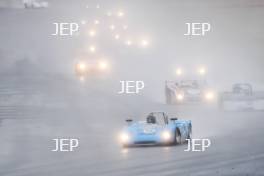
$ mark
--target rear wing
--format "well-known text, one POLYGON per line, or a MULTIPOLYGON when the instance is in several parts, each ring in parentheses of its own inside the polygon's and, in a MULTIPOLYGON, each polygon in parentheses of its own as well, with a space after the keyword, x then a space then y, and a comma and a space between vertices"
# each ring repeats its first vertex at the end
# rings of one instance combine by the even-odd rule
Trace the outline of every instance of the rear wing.
POLYGON ((179 89, 179 86, 180 82, 178 81, 165 81, 165 87, 169 89, 176 90, 178 87, 179 89))
POLYGON ((191 86, 195 87, 198 86, 196 87, 202 88, 207 87, 207 84, 205 80, 180 80, 178 81, 165 81, 165 84, 166 88, 174 90, 182 87, 183 86, 188 86, 193 87, 191 86))

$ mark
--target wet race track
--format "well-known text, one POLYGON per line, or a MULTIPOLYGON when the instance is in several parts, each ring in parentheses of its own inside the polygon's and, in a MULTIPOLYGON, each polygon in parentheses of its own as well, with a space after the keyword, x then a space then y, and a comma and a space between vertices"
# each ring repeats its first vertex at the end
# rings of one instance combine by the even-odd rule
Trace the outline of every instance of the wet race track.
POLYGON ((215 106, 203 105, 191 105, 183 106, 167 105, 146 100, 141 97, 120 99, 108 95, 103 97, 98 94, 94 97, 89 94, 90 99, 95 100, 86 102, 85 106, 76 106, 77 100, 72 108, 67 108, 62 105, 55 107, 54 103, 49 103, 53 105, 40 107, 36 105, 15 107, 11 106, 1 106, 1 124, 0 128, 1 146, 0 172, 2 176, 69 175, 152 175, 173 175, 177 174, 186 175, 264 175, 264 143, 262 139, 263 133, 264 112, 258 111, 227 112, 218 110, 215 106), (121 148, 118 139, 118 133, 125 123, 126 113, 135 114, 139 113, 143 116, 134 119, 143 119, 150 110, 167 112, 171 116, 192 120, 193 126, 193 138, 207 138, 211 140, 211 146, 203 152, 186 152, 187 144, 175 146, 150 146, 127 148, 121 148), (53 138, 79 138, 80 145, 74 152, 52 152, 55 146, 53 138), (101 106, 103 98, 107 106, 101 106), (128 101, 139 101, 139 105, 128 101), (96 106, 101 108, 89 109, 96 106), (110 103, 113 99, 118 101, 110 103))
POLYGON ((242 1, 236 0, 210 1, 206 0, 196 1, 167 1, 155 0, 129 1, 107 0, 98 2, 93 0, 47 0, 51 5, 46 8, 36 8, 12 7, 16 0, 2 0, 0 4, 0 163, 0 176, 177 176, 264 176, 264 111, 248 109, 233 111, 220 110, 215 99, 209 103, 188 103, 180 105, 167 105, 165 99, 165 81, 178 79, 177 66, 187 67, 180 72, 184 76, 185 72, 197 72, 197 66, 205 66, 199 78, 205 81, 215 92, 216 100, 219 92, 230 91, 234 83, 250 83, 254 89, 263 93, 264 88, 263 81, 263 50, 264 4, 260 1, 242 1), (124 148, 120 144, 119 135, 127 119, 146 120, 146 116, 153 111, 165 112, 171 117, 192 121, 193 139, 207 139, 211 141, 211 145, 203 151, 183 151, 189 147, 187 143, 174 146, 144 146, 124 148), (205 22, 212 25, 212 30, 203 36, 185 36, 186 26, 190 22, 205 22), (80 24, 80 31, 73 36, 60 36, 52 35, 55 31, 55 24, 64 22, 80 24), (136 94, 120 94, 120 81, 142 81, 146 87, 136 94), (59 139, 78 139, 79 144, 72 152, 54 152, 55 140, 59 139), (116 18, 107 13, 109 9, 113 11, 122 6, 124 10, 118 13, 116 18), (97 65, 90 61, 102 57, 107 61, 97 65), (137 45, 136 38, 144 34, 144 39, 137 45), (80 62, 84 58, 88 60, 86 65, 80 62), (91 74, 85 68, 92 65, 91 74), (84 69, 86 78, 80 75, 84 69), (94 31, 89 31, 92 25, 94 31))

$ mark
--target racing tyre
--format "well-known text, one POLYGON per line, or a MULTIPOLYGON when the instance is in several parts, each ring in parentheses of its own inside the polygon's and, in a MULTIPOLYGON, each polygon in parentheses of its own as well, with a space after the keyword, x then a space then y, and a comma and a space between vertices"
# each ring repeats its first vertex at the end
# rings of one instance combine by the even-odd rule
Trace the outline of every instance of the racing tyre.
POLYGON ((172 105, 172 98, 170 90, 169 90, 167 87, 165 92, 166 94, 166 104, 170 105, 171 103, 172 105))
POLYGON ((126 144, 124 144, 123 143, 122 148, 126 149, 124 148, 129 148, 130 146, 126 144))
POLYGON ((187 139, 192 139, 192 125, 190 124, 188 128, 188 135, 187 139))
POLYGON ((167 88, 166 88, 165 92, 166 96, 166 103, 167 105, 171 105, 175 103, 175 97, 174 99, 175 95, 174 92, 167 88))
POLYGON ((181 144, 181 134, 178 128, 177 128, 175 132, 174 144, 176 145, 181 144))

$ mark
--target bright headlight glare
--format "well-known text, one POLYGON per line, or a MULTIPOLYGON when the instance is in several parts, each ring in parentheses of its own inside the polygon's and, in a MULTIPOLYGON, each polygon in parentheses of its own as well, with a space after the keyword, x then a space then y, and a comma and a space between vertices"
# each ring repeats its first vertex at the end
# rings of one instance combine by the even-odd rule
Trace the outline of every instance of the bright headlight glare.
POLYGON ((140 41, 140 45, 143 47, 147 47, 149 45, 149 41, 145 39, 143 39, 140 41))
POLYGON ((171 139, 171 133, 168 131, 163 131, 162 134, 162 138, 163 140, 167 140, 171 139))
POLYGON ((179 69, 176 69, 176 75, 178 76, 182 75, 183 72, 181 68, 177 68, 179 69))
POLYGON ((94 24, 96 24, 96 25, 100 23, 100 21, 98 20, 94 20, 94 24))
POLYGON ((109 29, 110 27, 110 30, 114 30, 115 29, 115 25, 111 24, 113 25, 110 25, 109 29))
POLYGON ((100 61, 98 65, 99 69, 104 70, 108 68, 108 63, 104 61, 100 61))
POLYGON ((94 37, 96 35, 96 31, 94 29, 90 29, 92 30, 89 30, 89 36, 94 37))
POLYGON ((117 14, 118 17, 123 17, 124 16, 124 12, 122 11, 118 11, 117 14))
POLYGON ((129 134, 125 133, 121 133, 120 135, 120 139, 121 143, 125 143, 129 142, 130 138, 129 134))
POLYGON ((120 37, 120 36, 121 35, 117 34, 114 36, 117 41, 120 37))
POLYGON ((132 45, 132 41, 130 40, 128 40, 124 43, 128 46, 132 45))
POLYGON ((96 47, 92 45, 89 47, 89 51, 93 53, 96 51, 96 47))
POLYGON ((77 66, 78 71, 85 71, 86 69, 86 64, 84 63, 78 63, 77 66))
POLYGON ((184 95, 182 94, 177 94, 176 96, 177 100, 181 101, 182 100, 184 99, 184 95))
POLYGON ((206 92, 205 97, 207 100, 210 100, 214 99, 215 95, 213 92, 206 92))
POLYGON ((202 67, 198 69, 198 73, 201 75, 205 75, 206 73, 206 69, 203 67, 202 67))

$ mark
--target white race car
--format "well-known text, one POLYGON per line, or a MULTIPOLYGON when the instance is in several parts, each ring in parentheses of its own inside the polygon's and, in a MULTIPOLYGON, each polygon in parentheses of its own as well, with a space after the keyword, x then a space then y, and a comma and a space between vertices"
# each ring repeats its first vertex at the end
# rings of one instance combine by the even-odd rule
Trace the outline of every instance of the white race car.
POLYGON ((176 104, 190 102, 194 102, 213 101, 215 98, 215 93, 207 87, 206 83, 204 81, 194 80, 183 80, 179 81, 166 81, 165 85, 165 89, 166 103, 169 104, 176 104))
POLYGON ((31 9, 46 8, 50 5, 49 4, 47 1, 43 0, 0 0, 0 8, 5 8, 10 9, 8 8, 15 9, 31 9))
POLYGON ((28 9, 29 8, 33 8, 31 9, 38 8, 47 8, 48 6, 49 5, 47 1, 39 0, 23 0, 24 7, 28 9))
MULTIPOLYGON (((216 99, 216 95, 214 91, 210 88, 208 86, 205 78, 206 74, 206 70, 205 67, 199 67, 195 72, 193 75, 191 72, 191 77, 189 76, 190 78, 186 77, 186 73, 181 68, 177 68, 175 72, 177 79, 176 81, 166 81, 165 84, 165 91, 166 103, 169 104, 180 104, 190 102, 211 102, 215 100, 216 99)), ((193 69, 190 70, 193 71, 193 69)))

